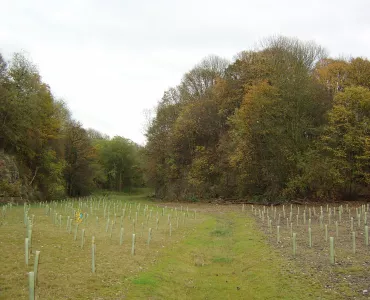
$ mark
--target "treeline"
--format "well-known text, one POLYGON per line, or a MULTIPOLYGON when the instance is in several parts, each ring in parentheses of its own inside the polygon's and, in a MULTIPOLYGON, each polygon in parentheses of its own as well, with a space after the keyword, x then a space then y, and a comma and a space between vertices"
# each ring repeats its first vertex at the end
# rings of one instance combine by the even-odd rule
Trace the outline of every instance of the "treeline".
POLYGON ((258 200, 321 199, 352 198, 369 195, 370 164, 370 61, 364 58, 329 58, 323 48, 312 42, 305 42, 284 37, 273 37, 264 41, 258 50, 240 52, 232 63, 215 56, 208 57, 184 75, 179 85, 166 91, 156 110, 156 114, 147 131, 146 159, 148 179, 155 188, 158 197, 192 199, 221 197, 230 198, 253 197, 258 200))
POLYGON ((112 139, 93 129, 84 129, 80 123, 72 119, 71 114, 64 102, 59 100, 54 97, 48 85, 43 81, 35 66, 21 54, 15 54, 8 65, 2 56, 0 53, 0 196, 19 196, 46 200, 60 198, 66 196, 86 196, 96 189, 107 189, 120 191, 143 185, 142 160, 143 148, 125 138, 116 136, 112 139), (15 165, 10 173, 7 168, 12 159, 15 165))

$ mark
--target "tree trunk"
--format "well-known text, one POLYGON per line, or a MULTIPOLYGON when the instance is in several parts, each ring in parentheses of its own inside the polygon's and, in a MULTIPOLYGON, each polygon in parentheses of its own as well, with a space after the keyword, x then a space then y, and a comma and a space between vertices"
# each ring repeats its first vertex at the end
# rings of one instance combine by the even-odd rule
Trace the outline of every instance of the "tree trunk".
POLYGON ((5 150, 4 152, 5 146, 5 139, 2 137, 0 137, 0 154, 4 154, 5 150))
POLYGON ((122 186, 122 172, 120 172, 119 181, 119 192, 121 192, 122 186))

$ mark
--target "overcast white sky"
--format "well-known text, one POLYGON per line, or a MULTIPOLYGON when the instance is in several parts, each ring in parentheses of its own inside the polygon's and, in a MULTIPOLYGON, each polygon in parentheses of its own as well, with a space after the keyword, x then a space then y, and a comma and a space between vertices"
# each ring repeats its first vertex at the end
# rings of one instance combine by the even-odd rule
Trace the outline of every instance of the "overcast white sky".
POLYGON ((139 1, 111 0, 0 0, 0 52, 9 59, 12 53, 24 50, 38 67, 44 81, 48 83, 56 96, 66 101, 75 119, 81 121, 85 127, 92 127, 111 136, 120 135, 139 143, 144 143, 144 109, 153 108, 166 89, 179 83, 183 74, 207 55, 214 54, 230 59, 238 52, 253 48, 260 39, 276 34, 297 37, 303 40, 314 40, 328 50, 331 56, 346 55, 370 57, 370 0, 364 0, 278 0, 226 0, 203 1, 199 0, 143 0, 139 1))

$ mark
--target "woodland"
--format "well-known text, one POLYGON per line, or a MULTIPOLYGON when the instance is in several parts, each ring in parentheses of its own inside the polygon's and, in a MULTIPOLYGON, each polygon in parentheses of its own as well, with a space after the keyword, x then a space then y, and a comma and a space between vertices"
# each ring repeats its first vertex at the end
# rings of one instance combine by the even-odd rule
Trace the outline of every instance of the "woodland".
POLYGON ((184 75, 179 85, 167 90, 156 108, 156 113, 147 131, 146 158, 147 181, 154 187, 157 196, 172 199, 180 198, 194 201, 210 198, 254 199, 254 201, 288 201, 296 199, 316 200, 355 199, 369 195, 370 123, 370 62, 366 57, 330 58, 324 48, 313 42, 305 42, 297 39, 279 36, 264 39, 258 49, 237 54, 232 62, 210 55, 184 75))
POLYGON ((201 201, 207 199, 252 199, 256 201, 280 202, 301 199, 320 201, 338 199, 356 199, 369 196, 370 167, 370 61, 363 57, 330 58, 325 49, 315 43, 276 35, 263 40, 256 49, 239 52, 231 61, 212 55, 205 58, 184 75, 180 83, 164 92, 146 129, 146 146, 141 146, 128 139, 118 136, 111 138, 94 129, 85 129, 82 124, 73 119, 65 102, 54 97, 50 87, 44 82, 36 67, 20 53, 15 53, 9 63, 0 54, 0 196, 26 197, 30 199, 49 200, 67 197, 84 196, 100 190, 120 192, 143 186, 153 188, 156 197, 171 200, 201 201))
POLYGON ((85 196, 100 190, 115 191, 129 191, 134 187, 139 187, 143 186, 142 158, 143 148, 132 141, 123 137, 118 136, 111 138, 93 129, 85 129, 82 124, 72 118, 71 113, 64 102, 54 97, 50 87, 43 81, 36 67, 20 53, 16 53, 8 65, 0 54, 0 196, 7 197, 20 197, 33 200, 53 200, 65 197, 74 197, 85 196))

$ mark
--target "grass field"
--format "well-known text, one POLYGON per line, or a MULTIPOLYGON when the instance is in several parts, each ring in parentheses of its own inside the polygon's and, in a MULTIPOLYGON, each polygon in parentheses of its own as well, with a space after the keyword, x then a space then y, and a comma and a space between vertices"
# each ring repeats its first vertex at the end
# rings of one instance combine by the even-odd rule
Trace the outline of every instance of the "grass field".
MULTIPOLYGON (((281 243, 275 243, 276 239, 259 217, 252 212, 250 205, 244 207, 244 212, 241 205, 224 205, 193 203, 163 203, 150 201, 144 196, 116 195, 105 201, 100 197, 87 200, 49 204, 50 212, 45 205, 36 204, 29 208, 28 217, 34 220, 32 232, 32 250, 29 265, 25 265, 25 243, 26 231, 23 206, 8 207, 3 211, 0 228, 0 299, 28 299, 28 272, 33 271, 34 252, 41 251, 35 299, 345 299, 364 296, 358 280, 352 289, 350 282, 339 280, 351 273, 353 277, 366 275, 366 268, 357 263, 350 265, 330 265, 324 250, 323 259, 317 259, 314 250, 304 246, 300 239, 296 258, 292 258, 290 235, 287 229, 281 231, 281 243), (66 219, 78 208, 89 217, 78 226, 77 236, 74 240, 76 226, 73 220, 70 234, 66 219), (96 272, 92 274, 91 259, 91 236, 96 238, 96 272), (136 235, 135 256, 131 252, 133 231, 136 235), (82 229, 85 229, 85 243, 81 249, 82 229), (120 246, 120 227, 124 228, 123 242, 120 246), (147 245, 149 228, 153 228, 151 240, 147 245)), ((361 262, 367 251, 359 249, 356 262, 361 262)), ((315 239, 315 247, 320 247, 315 239)))

